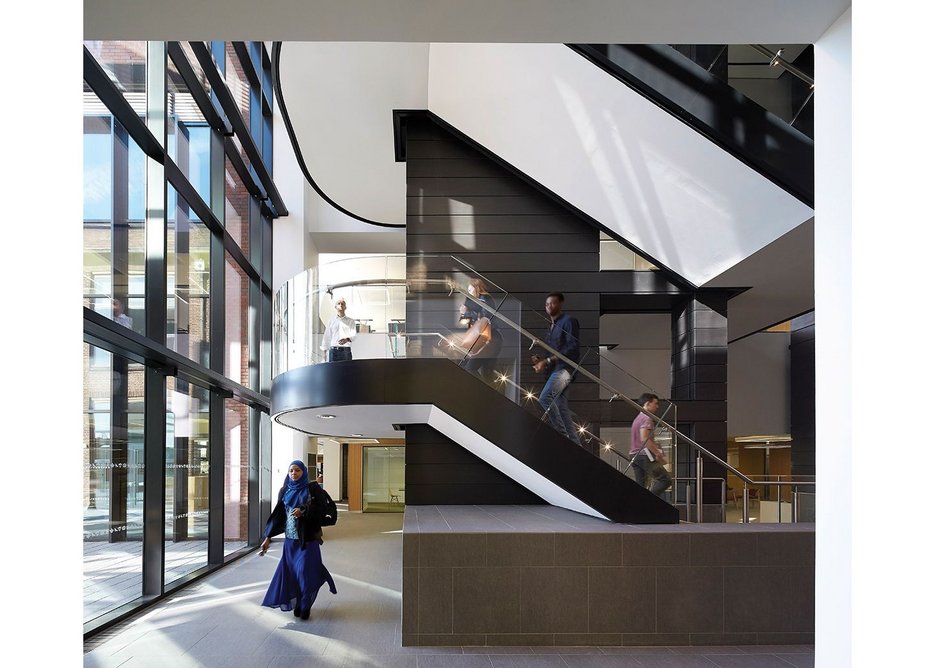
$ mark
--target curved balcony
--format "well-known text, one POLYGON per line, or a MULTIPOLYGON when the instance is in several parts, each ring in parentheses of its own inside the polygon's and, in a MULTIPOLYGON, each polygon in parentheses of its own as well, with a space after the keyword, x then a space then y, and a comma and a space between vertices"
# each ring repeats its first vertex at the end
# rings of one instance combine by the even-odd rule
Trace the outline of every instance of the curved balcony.
MULTIPOLYGON (((436 449, 423 455, 423 484, 436 486, 435 494, 413 495, 408 466, 408 501, 415 503, 450 503, 453 493, 462 503, 473 502, 466 488, 483 496, 473 503, 493 503, 490 497, 538 500, 614 521, 637 523, 678 522, 676 503, 685 503, 687 519, 695 503, 697 521, 702 521, 703 486, 721 488, 722 514, 725 519, 726 479, 721 470, 735 474, 747 487, 755 482, 675 428, 677 406, 602 355, 601 348, 581 345, 568 358, 532 333, 548 330, 550 323, 541 312, 530 309, 456 257, 443 255, 361 257, 321 266, 289 281, 275 300, 276 375, 272 395, 274 420, 312 435, 355 438, 397 438, 410 426, 429 425, 447 442, 471 453, 472 458, 459 460, 458 452, 436 449), (674 477, 675 486, 659 498, 627 476, 631 468, 629 426, 640 411, 654 419, 654 441, 662 448, 670 477, 695 463, 695 475, 674 477), (332 313, 332 303, 340 297, 347 303, 347 315, 354 320, 352 359, 326 363, 324 332, 332 313), (563 362, 574 370, 575 379, 560 397, 550 399, 539 390, 545 379, 531 367, 537 353, 563 362), (628 382, 629 394, 653 393, 662 398, 659 412, 654 414, 597 375, 611 372, 628 382), (703 458, 720 468, 704 474, 703 458), (572 424, 561 416, 567 403, 572 424), (613 443, 614 438, 629 440, 628 446, 613 443), (464 475, 458 462, 476 473, 464 475), (446 486, 462 487, 457 493, 446 486)), ((812 481, 761 482, 756 484, 792 486, 795 508, 799 486, 812 487, 812 481)), ((748 518, 745 493, 741 517, 748 518)))

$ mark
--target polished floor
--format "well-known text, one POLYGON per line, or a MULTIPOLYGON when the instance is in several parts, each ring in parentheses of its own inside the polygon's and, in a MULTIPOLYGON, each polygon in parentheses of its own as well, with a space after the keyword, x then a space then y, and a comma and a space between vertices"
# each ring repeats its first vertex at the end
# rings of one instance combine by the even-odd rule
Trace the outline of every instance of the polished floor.
POLYGON ((259 605, 279 557, 279 541, 264 558, 253 553, 142 613, 138 617, 85 642, 84 666, 99 667, 172 666, 176 668, 203 667, 241 668, 290 666, 422 668, 470 668, 659 667, 732 667, 783 668, 813 666, 813 646, 656 647, 402 647, 400 626, 402 514, 359 514, 342 512, 337 526, 326 529, 323 558, 336 580, 338 596, 323 589, 308 621, 259 605))
MULTIPOLYGON (((142 540, 133 540, 115 543, 83 541, 83 617, 85 622, 89 622, 104 613, 134 600, 142 589, 142 540)), ((208 543, 204 539, 175 542, 167 541, 164 548, 165 560, 165 581, 169 583, 204 566, 208 558, 208 543)), ((223 549, 226 555, 246 546, 246 542, 226 542, 223 549)))

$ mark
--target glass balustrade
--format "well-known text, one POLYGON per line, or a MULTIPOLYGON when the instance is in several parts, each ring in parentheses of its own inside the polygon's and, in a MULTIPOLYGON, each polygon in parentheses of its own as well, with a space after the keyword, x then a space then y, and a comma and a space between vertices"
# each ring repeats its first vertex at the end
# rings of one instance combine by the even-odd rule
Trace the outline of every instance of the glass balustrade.
POLYGON ((764 481, 746 476, 716 456, 703 450, 679 428, 677 404, 611 359, 603 347, 578 340, 578 349, 558 350, 546 344, 552 321, 545 311, 526 305, 454 255, 368 256, 345 259, 308 270, 286 282, 275 297, 275 373, 329 361, 328 327, 338 314, 334 304, 345 301, 345 317, 354 322, 350 345, 352 359, 395 358, 441 358, 450 360, 541 421, 533 441, 552 429, 566 436, 626 476, 633 477, 631 424, 642 410, 638 397, 645 392, 659 396, 659 407, 653 415, 653 438, 665 456, 664 468, 674 483, 659 496, 685 510, 685 519, 700 521, 701 485, 709 490, 702 505, 721 506, 721 521, 810 521, 812 481, 798 477, 797 494, 791 480, 764 481), (544 391, 552 372, 561 365, 572 371, 573 380, 560 392, 544 391), (696 457, 714 463, 730 477, 714 477, 709 463, 705 477, 696 457), (541 370, 535 362, 546 357, 557 361, 541 370), (602 379, 614 376, 616 387, 602 379), (712 501, 712 489, 718 490, 718 501, 712 501))

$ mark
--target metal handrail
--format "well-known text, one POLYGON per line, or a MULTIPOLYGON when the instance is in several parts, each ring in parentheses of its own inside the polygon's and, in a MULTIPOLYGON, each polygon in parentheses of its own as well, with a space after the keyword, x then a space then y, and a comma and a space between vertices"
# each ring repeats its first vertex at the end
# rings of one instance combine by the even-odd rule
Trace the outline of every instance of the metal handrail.
MULTIPOLYGON (((673 476, 672 478, 674 485, 679 481, 688 481, 686 486, 685 497, 686 516, 688 521, 690 516, 690 481, 696 482, 697 496, 699 499, 702 482, 707 481, 718 481, 721 485, 721 506, 723 523, 726 519, 726 497, 727 481, 721 477, 707 477, 687 476, 673 476)), ((702 524, 703 520, 702 512, 704 507, 698 499, 697 507, 697 522, 702 524)))
MULTIPOLYGON (((612 393, 611 400, 622 399, 640 412, 646 414, 658 424, 664 426, 697 451, 698 455, 704 455, 743 481, 744 501, 743 505, 747 506, 747 489, 749 485, 756 486, 761 484, 740 471, 679 430, 674 426, 651 413, 599 377, 582 368, 581 363, 575 362, 545 343, 526 329, 498 311, 493 311, 485 304, 471 295, 457 283, 448 279, 419 279, 419 283, 426 283, 447 285, 451 293, 457 292, 509 326, 531 341, 529 348, 540 347, 563 361, 591 380, 612 393)), ((697 485, 697 505, 702 506, 702 485, 697 485)), ((698 480, 702 479, 701 471, 703 467, 698 463, 698 480)), ((815 485, 815 482, 800 482, 801 485, 815 485)), ((468 267, 465 263, 453 256, 449 257, 468 267)), ((482 274, 469 267, 472 271, 485 278, 482 274)), ((775 484, 795 484, 780 481, 775 484)), ((744 522, 748 521, 746 512, 744 522)))
MULTIPOLYGON (((705 456, 743 481, 743 522, 748 523, 747 505, 749 485, 755 486, 763 484, 754 480, 680 431, 674 426, 651 413, 609 384, 590 372, 582 368, 581 363, 575 362, 546 344, 538 337, 499 312, 490 310, 487 305, 473 297, 457 283, 443 279, 420 279, 421 282, 448 283, 451 292, 458 292, 490 313, 531 341, 529 348, 540 347, 572 367, 576 369, 576 373, 581 373, 586 377, 612 393, 611 401, 617 398, 625 401, 640 412, 655 420, 658 425, 663 425, 697 451, 697 481, 702 481, 702 465, 700 455, 705 456)), ((702 484, 697 484, 697 494, 698 516, 701 516, 702 498, 702 484)), ((815 482, 799 482, 800 485, 815 485, 815 482)), ((779 481, 775 484, 796 484, 792 482, 779 481)))
MULTIPOLYGON (((450 295, 457 292, 530 341, 529 351, 538 346, 543 349, 607 391, 611 393, 610 401, 623 400, 638 411, 655 420, 655 428, 663 426, 695 450, 697 458, 697 471, 694 477, 697 481, 697 491, 698 519, 701 519, 702 497, 702 456, 707 458, 740 479, 743 484, 744 521, 747 522, 748 487, 763 485, 815 486, 815 481, 757 481, 742 472, 679 430, 672 424, 663 419, 664 415, 658 416, 648 411, 607 382, 585 369, 580 362, 575 362, 550 346, 522 326, 470 294, 451 278, 419 278, 403 282, 409 292, 412 285, 444 285, 448 290, 450 295)), ((487 284, 504 293, 505 298, 510 294, 460 258, 443 254, 438 255, 430 254, 422 257, 444 257, 450 259, 485 280, 487 284)), ((416 336, 434 336, 445 341, 453 348, 464 354, 469 353, 449 337, 439 333, 418 333, 394 332, 393 335, 416 336)), ((353 281, 341 285, 386 282, 388 279, 353 281)), ((605 449, 625 459, 631 458, 605 443, 605 449)), ((320 286, 317 292, 328 291, 340 286, 336 284, 331 286, 320 286)), ((628 375, 647 387, 647 384, 623 370, 628 375)), ((400 285, 396 279, 389 279, 400 285)), ((680 441, 674 440, 675 447, 680 441)))
MULTIPOLYGON (((580 373, 612 393, 611 400, 618 399, 623 399, 640 412, 645 414, 653 419, 657 417, 599 377, 582 368, 581 363, 575 362, 558 351, 544 343, 541 339, 499 312, 493 311, 485 304, 471 295, 458 284, 447 279, 418 279, 422 283, 433 283, 446 284, 450 289, 450 293, 458 292, 527 338, 531 340, 529 350, 539 346, 577 370, 576 373, 580 373)), ((660 419, 659 424, 666 427, 682 438, 690 445, 722 466, 727 470, 749 484, 759 484, 692 439, 681 432, 674 426, 660 419)))
POLYGON ((813 78, 805 74, 801 70, 784 59, 780 57, 780 52, 776 53, 764 46, 759 44, 751 44, 750 46, 770 59, 769 64, 775 63, 783 68, 806 83, 810 85, 811 89, 814 87, 815 83, 813 78))
MULTIPOLYGON (((486 308, 486 310, 532 341, 529 349, 540 347, 572 367, 576 369, 576 373, 581 373, 613 394, 612 399, 623 399, 640 412, 645 414, 655 420, 656 416, 648 411, 599 377, 584 369, 579 362, 575 362, 558 351, 544 343, 541 339, 500 313, 490 311, 485 304, 474 298, 455 283, 451 284, 452 290, 462 294, 475 303, 486 308)), ((683 438, 686 442, 721 465, 729 471, 751 484, 756 484, 752 480, 713 453, 690 438, 665 421, 660 420, 659 424, 664 426, 683 438)))

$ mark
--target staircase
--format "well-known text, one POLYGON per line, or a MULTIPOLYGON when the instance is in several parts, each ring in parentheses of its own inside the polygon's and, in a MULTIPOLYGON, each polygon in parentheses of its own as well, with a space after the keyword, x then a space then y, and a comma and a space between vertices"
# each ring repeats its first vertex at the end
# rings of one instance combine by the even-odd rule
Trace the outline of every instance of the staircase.
POLYGON ((528 411, 447 359, 410 358, 406 359, 373 359, 306 366, 286 372, 274 379, 272 413, 276 422, 311 434, 350 437, 352 432, 371 436, 398 430, 407 424, 427 424, 552 505, 615 522, 639 524, 678 523, 678 510, 557 432, 528 411))

